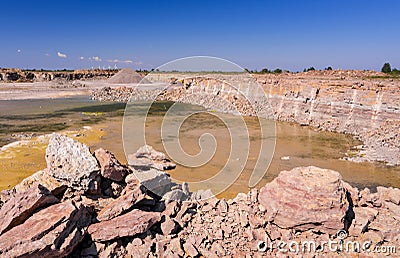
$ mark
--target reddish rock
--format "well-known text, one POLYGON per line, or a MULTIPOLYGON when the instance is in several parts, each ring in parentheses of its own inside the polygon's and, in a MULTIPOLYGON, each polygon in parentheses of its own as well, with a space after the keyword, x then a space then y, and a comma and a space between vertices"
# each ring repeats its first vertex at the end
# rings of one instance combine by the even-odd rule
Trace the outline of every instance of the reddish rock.
POLYGON ((99 258, 120 257, 123 257, 125 252, 124 253, 124 249, 122 245, 119 241, 115 242, 114 242, 106 246, 104 249, 97 253, 99 258))
POLYGON ((127 256, 125 257, 134 257, 132 258, 139 257, 147 257, 151 252, 151 248, 152 242, 148 239, 144 239, 146 240, 142 242, 142 240, 138 238, 134 238, 131 242, 127 244, 126 249, 127 256))
POLYGON ((102 148, 95 150, 94 154, 99 163, 101 171, 102 176, 111 180, 119 182, 124 181, 125 176, 129 173, 129 169, 126 167, 120 164, 119 162, 112 153, 102 148))
POLYGON ((77 207, 71 200, 66 202, 53 205, 34 214, 22 224, 15 227, 0 236, 0 257, 64 257, 71 253, 74 249, 82 240, 86 232, 86 228, 90 222, 91 219, 89 214, 84 206, 77 207))
POLYGON ((275 224, 282 228, 290 228, 302 230, 321 228, 325 231, 333 234, 344 227, 342 220, 349 205, 346 199, 346 192, 342 185, 341 176, 337 171, 312 167, 302 167, 296 168, 290 171, 282 171, 279 176, 260 190, 259 199, 260 203, 266 208, 269 220, 273 220, 275 224))
POLYGON ((368 207, 355 207, 354 209, 355 217, 349 230, 350 235, 358 235, 367 231, 368 231, 368 226, 371 222, 375 220, 375 219, 378 214, 378 210, 368 207))
POLYGON ((162 213, 164 215, 170 217, 175 217, 179 210, 180 206, 178 202, 174 201, 167 203, 165 209, 162 213))
POLYGON ((97 242, 102 242, 111 240, 123 237, 132 236, 142 233, 146 232, 151 226, 160 221, 161 217, 160 213, 152 212, 146 212, 139 210, 134 210, 125 214, 109 220, 90 225, 88 230, 91 235, 93 240, 97 242))
POLYGON ((118 216, 128 210, 136 203, 144 199, 145 195, 139 187, 135 188, 137 189, 130 189, 124 194, 118 198, 114 201, 111 202, 98 213, 97 219, 100 221, 109 220, 118 216))
POLYGON ((396 188, 388 187, 390 188, 382 187, 378 186, 377 189, 378 194, 379 194, 382 201, 389 201, 397 205, 400 205, 400 189, 396 188))
POLYGON ((10 190, 3 190, 0 195, 1 200, 5 202, 17 194, 22 193, 33 187, 36 187, 37 183, 47 188, 53 195, 57 195, 61 193, 66 189, 66 185, 58 181, 53 177, 49 174, 47 169, 44 169, 37 172, 26 178, 10 190))
POLYGON ((184 255, 184 252, 182 248, 181 239, 177 238, 173 238, 175 239, 172 239, 169 246, 169 250, 170 250, 175 254, 180 256, 181 257, 185 256, 184 255))
POLYGON ((187 242, 183 244, 183 247, 186 253, 191 257, 195 257, 199 255, 198 251, 195 246, 191 243, 189 242, 187 242))
POLYGON ((165 217, 165 221, 161 224, 161 229, 164 235, 168 235, 176 233, 179 227, 179 224, 173 219, 169 217, 165 217))
MULTIPOLYGON (((400 244, 399 232, 400 224, 400 206, 395 206, 399 209, 399 213, 393 213, 393 211, 385 208, 379 209, 379 213, 376 217, 368 226, 368 232, 379 232, 383 239, 388 242, 392 244, 400 244)), ((389 202, 385 203, 386 206, 389 202)))
POLYGON ((0 209, 0 235, 14 227, 22 223, 37 210, 51 204, 58 202, 58 199, 51 194, 48 189, 39 184, 29 189, 25 192, 20 193, 6 202, 0 209))

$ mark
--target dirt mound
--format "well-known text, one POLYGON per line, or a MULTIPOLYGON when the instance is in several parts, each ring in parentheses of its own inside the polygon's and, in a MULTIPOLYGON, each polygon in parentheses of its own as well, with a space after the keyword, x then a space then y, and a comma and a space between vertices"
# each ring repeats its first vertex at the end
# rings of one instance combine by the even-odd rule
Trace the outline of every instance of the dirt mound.
MULTIPOLYGON (((133 70, 129 68, 124 68, 116 74, 107 80, 107 82, 114 84, 126 84, 137 83, 141 82, 143 78, 140 74, 133 70)), ((144 79, 142 83, 149 83, 148 80, 144 79)))

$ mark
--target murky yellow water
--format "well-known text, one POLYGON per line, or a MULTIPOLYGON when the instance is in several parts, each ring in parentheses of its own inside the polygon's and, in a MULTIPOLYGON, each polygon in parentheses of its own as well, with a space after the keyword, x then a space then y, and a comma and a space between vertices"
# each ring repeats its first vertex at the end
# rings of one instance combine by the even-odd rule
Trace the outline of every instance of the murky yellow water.
MULTIPOLYGON (((326 132, 317 132, 310 128, 291 124, 278 122, 276 128, 277 138, 275 154, 267 173, 257 186, 260 187, 275 177, 280 171, 291 169, 295 167, 312 165, 337 170, 342 174, 343 179, 359 187, 374 187, 378 185, 400 187, 400 167, 387 167, 381 164, 363 163, 355 163, 338 159, 353 146, 360 144, 350 136, 326 132)), ((125 164, 126 160, 122 145, 122 120, 123 106, 116 106, 110 103, 101 104, 84 99, 74 102, 68 101, 61 105, 63 112, 56 108, 50 105, 47 110, 35 114, 45 117, 54 113, 50 120, 56 124, 68 122, 65 130, 78 130, 84 124, 91 124, 92 129, 82 129, 78 132, 70 132, 76 139, 89 145, 92 150, 101 147, 111 150, 121 162, 125 164), (71 105, 66 109, 65 105, 71 105)), ((212 160, 204 166, 197 168, 190 168, 178 165, 176 169, 170 172, 173 178, 182 181, 196 181, 206 179, 217 173, 224 165, 230 150, 229 134, 223 123, 213 116, 205 114, 198 114, 185 121, 180 132, 180 139, 183 149, 190 154, 195 154, 199 151, 198 140, 199 136, 206 132, 211 132, 217 140, 217 150, 212 160)), ((46 144, 46 139, 40 139, 27 144, 0 152, 0 188, 4 189, 13 186, 27 176, 45 167, 44 155, 46 144)), ((242 174, 234 184, 225 192, 218 197, 234 197, 239 192, 245 192, 249 191, 248 180, 257 159, 260 141, 259 127, 255 118, 245 118, 251 136, 250 141, 251 148, 248 160, 242 174)), ((146 125, 147 143, 153 146, 157 150, 164 151, 160 133, 163 112, 154 112, 148 119, 146 125)), ((15 124, 34 123, 30 120, 16 119, 15 116, 26 117, 22 108, 14 114, 4 115, 0 118, 0 125, 8 123, 14 118, 15 124)), ((46 121, 46 117, 44 120, 36 119, 37 126, 46 121)), ((3 139, 11 133, 3 130, 3 139)), ((232 146, 238 149, 242 146, 232 146)), ((46 131, 40 131, 40 135, 46 131)))

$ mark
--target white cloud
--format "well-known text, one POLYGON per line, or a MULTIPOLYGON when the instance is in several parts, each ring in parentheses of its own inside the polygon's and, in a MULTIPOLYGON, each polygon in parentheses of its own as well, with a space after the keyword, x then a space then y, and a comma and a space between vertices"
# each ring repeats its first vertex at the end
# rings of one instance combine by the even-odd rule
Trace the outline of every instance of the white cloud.
POLYGON ((17 49, 17 52, 20 53, 21 53, 21 49, 17 49))
POLYGON ((50 54, 49 53, 45 53, 45 56, 50 56, 50 54))
POLYGON ((142 65, 144 63, 140 61, 138 61, 134 63, 136 64, 134 65, 142 65))
POLYGON ((97 56, 93 56, 95 57, 89 58, 91 60, 95 60, 93 61, 99 62, 103 60, 99 57, 97 56))
POLYGON ((84 57, 82 56, 78 59, 83 60, 84 60, 84 57))
POLYGON ((133 63, 133 61, 131 60, 121 60, 116 59, 112 60, 107 60, 107 62, 114 63, 133 63))
POLYGON ((61 58, 65 58, 68 56, 66 54, 59 52, 57 52, 57 56, 61 58))

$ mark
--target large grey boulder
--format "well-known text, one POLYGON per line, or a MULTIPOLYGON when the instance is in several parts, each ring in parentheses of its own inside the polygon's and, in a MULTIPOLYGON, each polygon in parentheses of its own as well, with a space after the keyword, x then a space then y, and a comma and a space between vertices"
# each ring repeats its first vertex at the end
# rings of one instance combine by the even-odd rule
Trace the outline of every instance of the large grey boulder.
POLYGON ((80 190, 91 193, 98 193, 100 187, 99 183, 100 177, 100 169, 96 159, 90 152, 89 148, 87 146, 61 134, 53 133, 46 151, 47 170, 49 175, 67 186, 79 191, 80 190))

